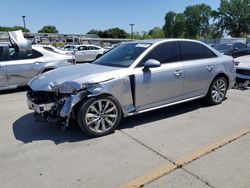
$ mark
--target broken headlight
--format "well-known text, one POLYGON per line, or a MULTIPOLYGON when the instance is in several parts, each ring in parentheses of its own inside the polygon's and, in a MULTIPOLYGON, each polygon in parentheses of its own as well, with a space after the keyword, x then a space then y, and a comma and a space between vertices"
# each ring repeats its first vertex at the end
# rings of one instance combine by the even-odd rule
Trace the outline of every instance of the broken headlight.
POLYGON ((70 82, 65 82, 56 86, 53 87, 53 91, 54 90, 59 93, 70 93, 68 94, 74 93, 84 88, 83 86, 75 82, 74 82, 68 81, 70 82))

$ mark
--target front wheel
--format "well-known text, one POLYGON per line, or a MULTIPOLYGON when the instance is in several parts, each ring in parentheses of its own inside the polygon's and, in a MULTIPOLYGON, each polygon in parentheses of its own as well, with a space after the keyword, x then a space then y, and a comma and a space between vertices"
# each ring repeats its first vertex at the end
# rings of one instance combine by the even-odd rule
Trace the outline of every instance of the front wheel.
POLYGON ((83 101, 78 111, 77 116, 77 121, 82 130, 87 134, 91 136, 101 136, 106 135, 110 133, 117 127, 121 120, 122 116, 122 112, 120 106, 118 102, 114 97, 108 96, 99 96, 101 97, 96 97, 90 98, 85 101, 83 101))
POLYGON ((212 83, 207 94, 206 98, 209 104, 216 105, 221 103, 225 98, 227 90, 227 82, 225 78, 223 77, 217 77, 212 83))

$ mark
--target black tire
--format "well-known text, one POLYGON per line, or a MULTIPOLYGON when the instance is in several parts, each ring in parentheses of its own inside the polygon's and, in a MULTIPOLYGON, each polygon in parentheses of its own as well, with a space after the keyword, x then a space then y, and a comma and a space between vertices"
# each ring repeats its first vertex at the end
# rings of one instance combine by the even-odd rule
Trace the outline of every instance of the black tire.
POLYGON ((225 99, 228 87, 228 84, 226 78, 222 76, 215 78, 211 84, 208 92, 206 98, 207 102, 212 105, 216 105, 222 103, 223 100, 225 99))
POLYGON ((96 60, 102 56, 102 54, 99 54, 97 55, 95 60, 96 60))
POLYGON ((103 136, 108 134, 114 131, 115 129, 119 124, 122 118, 122 111, 118 101, 113 97, 111 96, 99 96, 97 97, 89 98, 81 103, 79 108, 77 112, 77 122, 81 129, 88 135, 96 137, 103 136), (87 114, 89 114, 89 117, 87 117, 87 114), (101 104, 100 106, 98 105, 101 104), (108 105, 107 107, 105 106, 108 105), (100 108, 101 105, 101 110, 100 108), (109 117, 112 116, 114 117, 109 117), (104 129, 107 128, 106 130, 104 129))

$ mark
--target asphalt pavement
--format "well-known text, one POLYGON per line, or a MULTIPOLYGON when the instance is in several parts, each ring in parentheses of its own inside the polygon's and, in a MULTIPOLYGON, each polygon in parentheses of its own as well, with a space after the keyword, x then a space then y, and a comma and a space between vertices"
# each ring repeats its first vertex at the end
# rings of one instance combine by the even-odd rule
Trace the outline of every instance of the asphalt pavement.
POLYGON ((36 122, 31 111, 28 109, 24 90, 0 93, 0 180, 2 188, 20 187, 24 188, 35 187, 59 188, 70 187, 98 188, 135 187, 143 186, 152 188, 157 187, 173 187, 182 188, 205 187, 228 188, 232 187, 243 188, 250 188, 250 90, 230 90, 227 95, 227 99, 220 105, 214 106, 208 106, 202 99, 142 114, 124 119, 120 127, 113 134, 98 138, 92 138, 85 135, 73 121, 69 128, 65 131, 45 123, 36 122))

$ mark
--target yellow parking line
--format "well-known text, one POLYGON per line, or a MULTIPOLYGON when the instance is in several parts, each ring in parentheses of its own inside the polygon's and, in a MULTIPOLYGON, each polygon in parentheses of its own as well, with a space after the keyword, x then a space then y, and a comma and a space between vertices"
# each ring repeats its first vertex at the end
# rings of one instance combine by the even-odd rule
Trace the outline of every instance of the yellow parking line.
POLYGON ((176 164, 167 164, 157 169, 152 171, 147 174, 137 178, 121 186, 121 188, 138 188, 148 184, 163 176, 168 174, 176 169, 189 163, 199 158, 204 155, 217 149, 241 137, 250 133, 250 128, 244 128, 246 129, 242 129, 236 133, 233 134, 225 137, 222 139, 214 143, 200 149, 177 160, 176 164))

